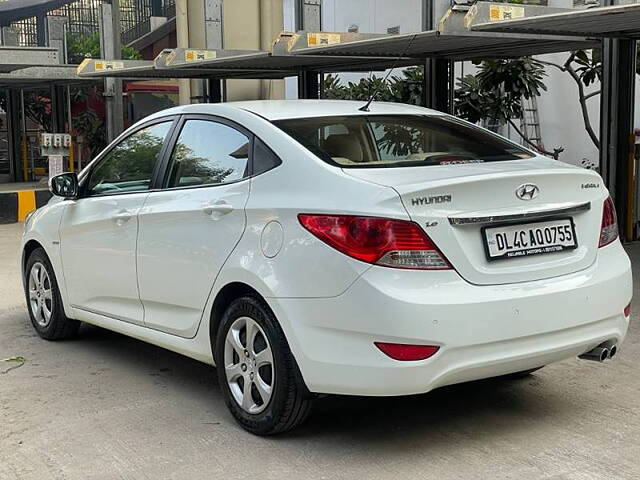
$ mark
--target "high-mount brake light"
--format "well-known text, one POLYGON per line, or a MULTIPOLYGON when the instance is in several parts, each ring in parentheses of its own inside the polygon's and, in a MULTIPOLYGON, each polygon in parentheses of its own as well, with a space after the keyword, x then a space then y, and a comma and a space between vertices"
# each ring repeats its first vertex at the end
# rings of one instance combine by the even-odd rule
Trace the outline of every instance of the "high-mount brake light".
POLYGON ((599 247, 607 246, 618 238, 618 230, 617 217, 614 203, 609 196, 604 203, 599 242, 599 247))
POLYGON ((349 256, 368 263, 397 268, 432 270, 445 270, 453 268, 424 231, 415 222, 395 219, 347 215, 299 214, 298 218, 302 226, 318 238, 332 247, 349 256))

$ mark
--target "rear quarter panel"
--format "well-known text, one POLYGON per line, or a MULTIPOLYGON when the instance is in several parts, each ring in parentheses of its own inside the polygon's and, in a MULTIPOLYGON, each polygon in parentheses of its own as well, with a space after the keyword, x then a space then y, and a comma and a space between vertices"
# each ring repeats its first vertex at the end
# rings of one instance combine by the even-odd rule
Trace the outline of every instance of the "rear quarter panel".
POLYGON ((247 118, 231 118, 248 127, 282 159, 282 164, 274 169, 252 179, 250 196, 246 206, 247 226, 244 235, 220 274, 214 290, 218 290, 231 281, 245 281, 266 297, 330 297, 342 294, 370 265, 348 257, 320 241, 300 225, 297 215, 301 213, 318 213, 381 216, 403 219, 409 219, 397 193, 392 188, 380 186, 348 176, 341 169, 328 165, 316 157, 273 124, 251 113, 246 112, 247 118))

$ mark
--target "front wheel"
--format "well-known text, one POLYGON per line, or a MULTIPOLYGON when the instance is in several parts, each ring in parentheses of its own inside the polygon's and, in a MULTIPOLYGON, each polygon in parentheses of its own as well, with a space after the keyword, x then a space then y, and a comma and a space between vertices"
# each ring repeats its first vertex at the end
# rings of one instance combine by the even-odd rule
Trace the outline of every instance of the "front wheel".
POLYGON ((233 301, 222 318, 216 339, 216 361, 219 383, 227 405, 235 419, 249 432, 259 435, 270 435, 287 431, 302 423, 310 410, 311 398, 299 375, 296 364, 283 332, 274 315, 264 302, 252 296, 246 296, 233 301))
POLYGON ((54 271, 48 257, 42 248, 37 248, 32 252, 27 261, 25 272, 25 294, 31 322, 39 336, 48 340, 58 340, 73 337, 78 331, 80 322, 65 317, 60 293, 54 271))

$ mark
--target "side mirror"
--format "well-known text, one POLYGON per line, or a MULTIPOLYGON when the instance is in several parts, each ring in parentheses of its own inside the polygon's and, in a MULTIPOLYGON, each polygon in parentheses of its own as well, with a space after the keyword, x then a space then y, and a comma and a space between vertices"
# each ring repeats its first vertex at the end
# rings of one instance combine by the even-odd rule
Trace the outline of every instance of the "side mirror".
POLYGON ((68 199, 75 199, 78 195, 78 179, 76 173, 66 172, 52 177, 49 181, 49 188, 53 195, 59 196, 68 199))

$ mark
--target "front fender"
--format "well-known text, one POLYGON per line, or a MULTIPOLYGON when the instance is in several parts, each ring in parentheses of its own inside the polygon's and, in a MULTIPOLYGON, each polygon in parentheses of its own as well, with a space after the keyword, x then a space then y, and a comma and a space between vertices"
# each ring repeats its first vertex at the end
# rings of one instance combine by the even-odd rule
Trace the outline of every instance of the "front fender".
POLYGON ((20 268, 24 287, 25 281, 24 267, 27 260, 26 256, 27 246, 36 241, 45 251, 54 270, 61 296, 65 315, 70 318, 74 318, 74 312, 70 306, 60 247, 60 226, 64 212, 69 201, 53 201, 38 209, 26 219, 20 249, 20 268))

